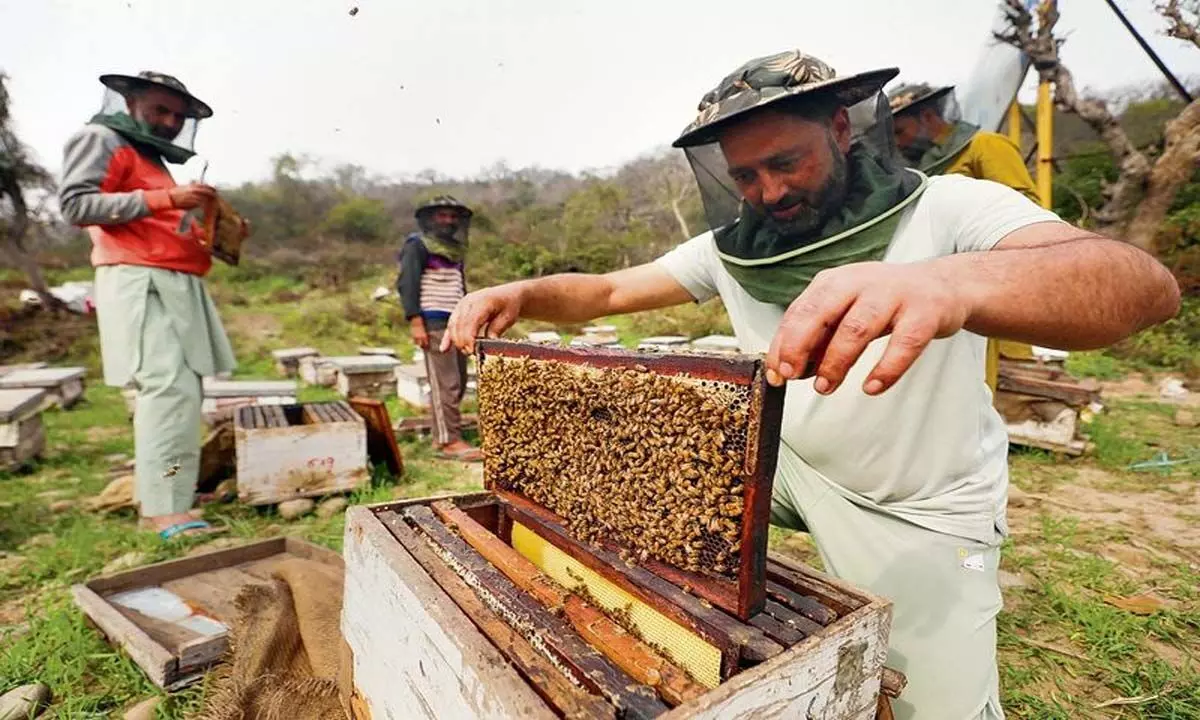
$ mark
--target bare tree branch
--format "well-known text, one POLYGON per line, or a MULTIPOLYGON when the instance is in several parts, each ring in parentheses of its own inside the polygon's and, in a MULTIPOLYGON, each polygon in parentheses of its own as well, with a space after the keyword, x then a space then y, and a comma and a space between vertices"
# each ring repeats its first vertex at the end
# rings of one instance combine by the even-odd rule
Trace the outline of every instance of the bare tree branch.
POLYGON ((1042 82, 1052 82, 1054 86, 1054 101, 1057 108, 1077 115, 1091 126, 1109 148, 1118 167, 1118 179, 1103 188, 1104 203, 1093 212, 1102 230, 1119 232, 1122 224, 1131 217, 1143 193, 1152 166, 1146 156, 1138 150, 1102 99, 1081 97, 1075 87, 1072 73, 1060 62, 1059 51, 1061 41, 1054 36, 1054 28, 1059 18, 1056 2, 1042 2, 1037 11, 1037 27, 1033 27, 1034 18, 1022 5, 1021 0, 1003 0, 1010 26, 1009 32, 996 35, 999 39, 1017 47, 1030 57, 1042 82))
POLYGON ((1193 2, 1188 4, 1187 10, 1181 9, 1179 0, 1167 0, 1156 5, 1156 9, 1170 23, 1166 32, 1168 36, 1191 43, 1200 49, 1200 16, 1200 3, 1193 2), (1189 19, 1184 17, 1185 12, 1194 16, 1189 19))

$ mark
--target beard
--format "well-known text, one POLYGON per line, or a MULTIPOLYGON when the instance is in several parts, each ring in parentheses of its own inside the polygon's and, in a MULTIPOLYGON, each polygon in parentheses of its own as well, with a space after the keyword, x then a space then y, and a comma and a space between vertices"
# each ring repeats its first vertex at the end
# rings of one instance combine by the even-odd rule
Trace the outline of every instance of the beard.
POLYGON ((845 156, 830 136, 829 141, 832 160, 831 170, 825 184, 817 190, 798 190, 790 192, 778 201, 762 207, 766 225, 784 237, 810 234, 824 225, 844 203, 848 185, 848 164, 845 156), (772 213, 791 209, 798 206, 802 208, 793 216, 785 220, 778 219, 772 213))
POLYGON ((451 242, 457 242, 457 236, 459 228, 458 223, 435 224, 432 226, 432 232, 434 236, 444 241, 451 242))

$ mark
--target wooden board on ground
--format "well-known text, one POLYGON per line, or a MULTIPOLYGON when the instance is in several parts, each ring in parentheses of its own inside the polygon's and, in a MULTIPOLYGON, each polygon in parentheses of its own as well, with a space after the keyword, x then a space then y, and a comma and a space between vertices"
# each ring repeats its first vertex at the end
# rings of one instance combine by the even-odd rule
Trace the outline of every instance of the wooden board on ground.
POLYGON ((173 690, 195 682, 228 648, 228 627, 236 621, 234 599, 246 585, 270 582, 270 574, 262 569, 289 557, 300 557, 339 567, 342 561, 336 552, 300 540, 281 537, 94 578, 71 588, 75 603, 111 642, 127 653, 157 687, 173 690))
POLYGON ((85 368, 79 367, 46 367, 15 370, 0 376, 0 389, 40 389, 45 391, 43 407, 57 406, 65 409, 73 406, 83 397, 85 368))
POLYGON ((392 426, 386 406, 382 401, 366 398, 351 398, 348 403, 364 420, 366 424, 368 456, 373 463, 383 463, 396 478, 402 477, 404 469, 402 456, 396 441, 396 433, 392 426))
MULTIPOLYGON (((524 637, 523 612, 514 618, 503 615, 509 605, 495 602, 496 578, 480 583, 480 576, 498 571, 460 548, 448 553, 445 548, 464 544, 458 536, 443 530, 430 533, 410 508, 433 504, 434 497, 349 509, 345 535, 346 580, 342 625, 352 663, 355 694, 371 717, 459 717, 520 718, 564 714, 564 704, 575 709, 571 716, 593 717, 594 702, 582 709, 577 692, 529 672, 546 672, 547 649, 524 637), (389 633, 374 631, 385 624, 389 633)), ((878 706, 891 614, 890 602, 774 555, 766 563, 775 595, 791 594, 819 600, 828 624, 818 629, 796 620, 795 608, 781 609, 768 602, 766 625, 775 633, 800 640, 793 646, 740 671, 705 693, 657 716, 669 720, 739 717, 771 718, 820 717, 829 720, 873 720, 878 706)), ((487 492, 452 497, 459 508, 503 539, 502 523, 484 520, 483 506, 497 503, 487 492)), ((524 601, 509 593, 507 603, 520 605, 524 601)), ((553 671, 564 672, 562 664, 551 662, 553 671)))
MULTIPOLYGON (((428 435, 432 433, 433 421, 431 415, 401 418, 394 425, 395 431, 398 436, 428 435)), ((475 414, 462 414, 460 427, 463 431, 477 428, 479 417, 475 414)))
POLYGON ((234 425, 239 500, 252 505, 272 504, 300 497, 313 497, 353 490, 370 481, 367 463, 367 434, 365 421, 342 402, 270 407, 242 407, 237 412, 234 425))

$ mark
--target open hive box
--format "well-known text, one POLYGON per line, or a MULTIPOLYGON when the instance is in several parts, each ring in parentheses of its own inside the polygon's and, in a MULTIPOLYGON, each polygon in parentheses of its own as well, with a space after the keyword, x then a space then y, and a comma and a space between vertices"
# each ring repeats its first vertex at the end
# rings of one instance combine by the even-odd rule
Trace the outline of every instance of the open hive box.
POLYGON ((479 346, 479 398, 487 493, 351 509, 347 519, 343 631, 353 658, 356 714, 366 717, 793 717, 874 718, 891 612, 887 602, 766 552, 767 528, 783 392, 766 386, 758 359, 632 353, 487 341, 479 346))

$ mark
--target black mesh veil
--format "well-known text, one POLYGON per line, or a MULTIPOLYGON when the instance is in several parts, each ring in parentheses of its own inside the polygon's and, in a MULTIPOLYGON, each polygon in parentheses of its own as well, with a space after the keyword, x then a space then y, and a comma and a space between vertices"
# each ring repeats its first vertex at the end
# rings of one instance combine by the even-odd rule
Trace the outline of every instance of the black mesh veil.
MULTIPOLYGON (((702 200, 710 229, 715 230, 728 225, 739 217, 742 199, 739 191, 728 173, 728 165, 718 142, 683 148, 693 172, 702 200)), ((890 105, 887 97, 881 92, 847 108, 851 124, 852 142, 861 146, 888 168, 903 168, 905 164, 896 147, 890 105)), ((796 98, 790 102, 802 103, 804 98, 796 98)))

